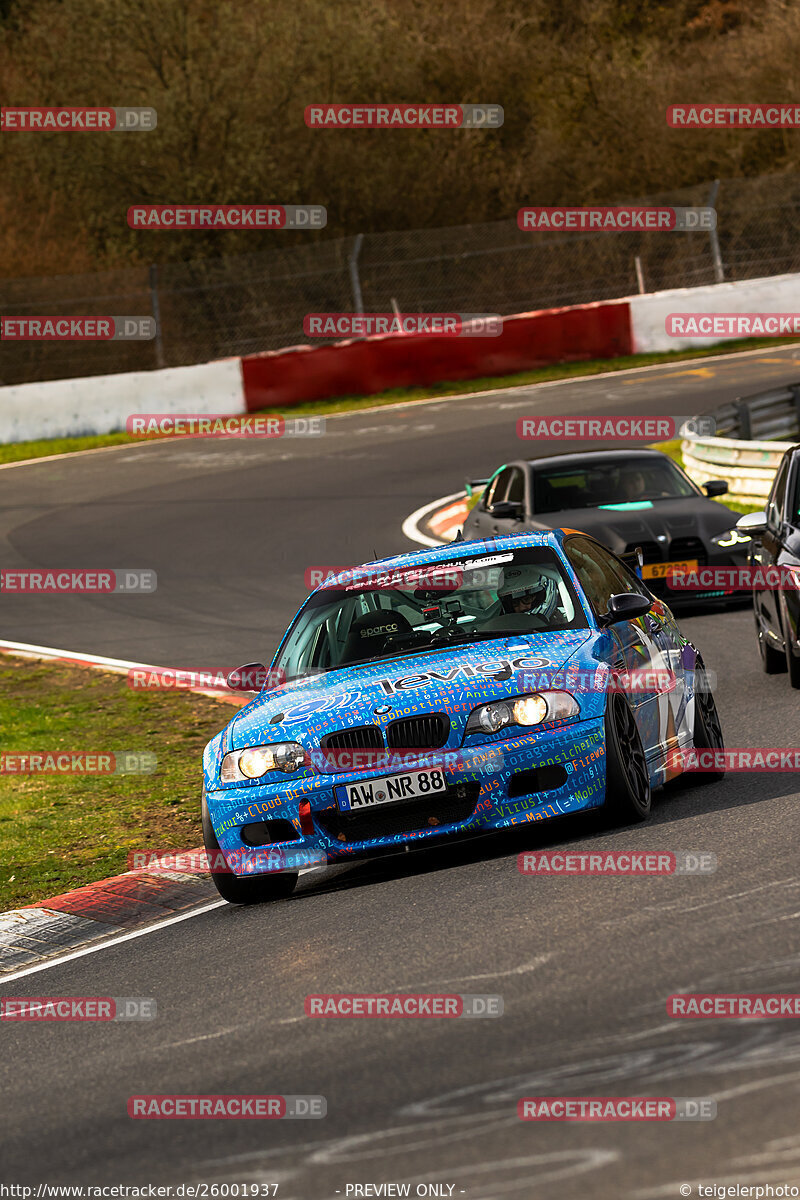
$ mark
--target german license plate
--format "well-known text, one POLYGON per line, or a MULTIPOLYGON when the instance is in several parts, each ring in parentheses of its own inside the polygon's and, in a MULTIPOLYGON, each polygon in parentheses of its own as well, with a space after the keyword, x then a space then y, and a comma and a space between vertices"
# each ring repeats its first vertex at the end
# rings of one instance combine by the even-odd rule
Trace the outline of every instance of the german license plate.
POLYGON ((444 772, 440 769, 416 771, 409 773, 337 786, 335 790, 338 805, 341 811, 357 811, 375 806, 409 799, 420 798, 433 793, 439 793, 446 790, 444 772))
POLYGON ((643 579, 654 578, 665 578, 672 574, 687 574, 698 570, 699 560, 685 560, 687 561, 656 563, 647 564, 642 567, 642 575, 643 579))

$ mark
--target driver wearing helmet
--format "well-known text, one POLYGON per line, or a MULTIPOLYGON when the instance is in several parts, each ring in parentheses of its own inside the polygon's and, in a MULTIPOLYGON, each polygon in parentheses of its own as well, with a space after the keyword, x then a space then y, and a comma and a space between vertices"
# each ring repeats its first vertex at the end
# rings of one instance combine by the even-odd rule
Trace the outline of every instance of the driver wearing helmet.
POLYGON ((542 575, 537 579, 526 583, 520 582, 506 587, 498 591, 498 597, 501 602, 503 612, 507 614, 528 614, 535 615, 546 621, 552 620, 560 604, 559 590, 555 579, 546 575, 542 575))

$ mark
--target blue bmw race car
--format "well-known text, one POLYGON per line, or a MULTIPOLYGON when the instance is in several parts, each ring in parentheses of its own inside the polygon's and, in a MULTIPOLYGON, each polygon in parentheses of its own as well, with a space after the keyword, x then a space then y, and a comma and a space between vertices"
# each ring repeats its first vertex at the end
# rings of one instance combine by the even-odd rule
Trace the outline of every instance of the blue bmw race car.
POLYGON ((452 544, 368 564, 330 577, 307 598, 284 636, 268 673, 261 663, 250 666, 270 681, 205 748, 202 812, 204 839, 217 889, 229 902, 250 903, 290 894, 300 868, 402 850, 454 836, 477 834, 603 806, 617 822, 640 821, 649 815, 652 789, 683 772, 687 750, 723 748, 720 723, 702 660, 694 646, 682 636, 671 612, 622 561, 590 536, 569 529, 452 544))

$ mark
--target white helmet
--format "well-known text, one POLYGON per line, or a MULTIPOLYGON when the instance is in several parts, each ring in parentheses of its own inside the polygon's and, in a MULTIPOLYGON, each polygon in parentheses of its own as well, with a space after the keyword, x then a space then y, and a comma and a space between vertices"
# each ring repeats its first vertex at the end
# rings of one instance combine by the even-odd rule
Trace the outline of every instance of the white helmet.
POLYGON ((559 590, 555 579, 543 573, 539 578, 526 583, 520 582, 508 585, 497 592, 504 612, 509 614, 522 611, 539 616, 546 620, 550 620, 558 609, 560 602, 559 590), (524 607, 519 608, 520 601, 524 607))

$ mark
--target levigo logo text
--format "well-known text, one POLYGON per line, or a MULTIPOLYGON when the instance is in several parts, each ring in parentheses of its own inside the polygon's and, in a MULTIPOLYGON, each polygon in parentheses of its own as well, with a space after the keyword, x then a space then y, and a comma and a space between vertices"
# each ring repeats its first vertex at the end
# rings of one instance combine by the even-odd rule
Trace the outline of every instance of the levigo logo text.
POLYGON ((473 666, 465 663, 445 671, 432 671, 402 677, 393 680, 383 679, 378 681, 382 689, 387 695, 426 686, 432 683, 451 683, 458 679, 477 679, 494 678, 499 680, 510 678, 512 670, 534 669, 553 666, 550 660, 528 656, 513 660, 501 659, 487 661, 473 666))

